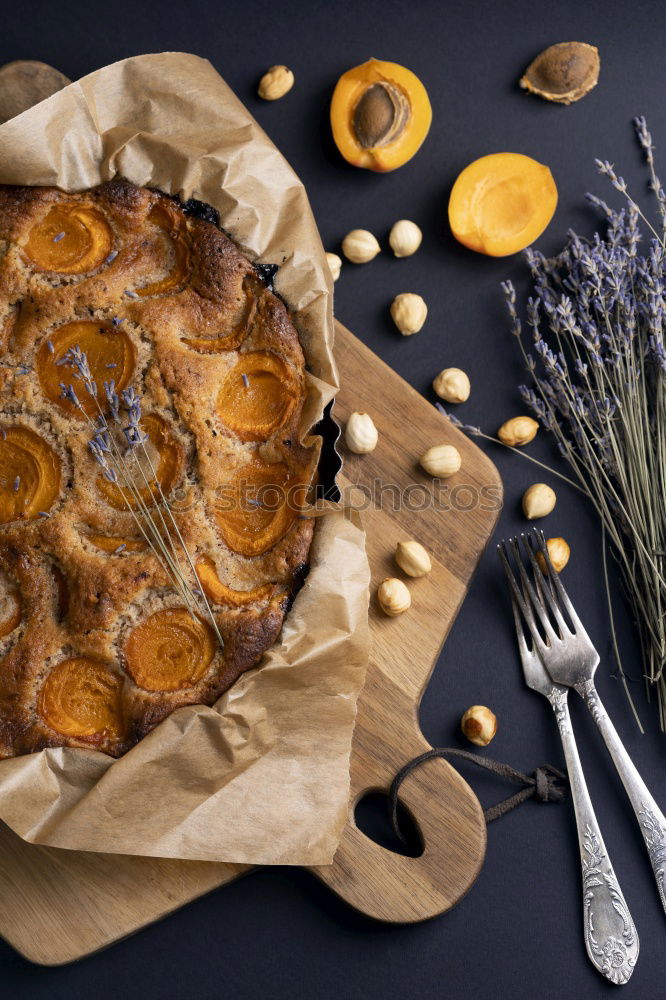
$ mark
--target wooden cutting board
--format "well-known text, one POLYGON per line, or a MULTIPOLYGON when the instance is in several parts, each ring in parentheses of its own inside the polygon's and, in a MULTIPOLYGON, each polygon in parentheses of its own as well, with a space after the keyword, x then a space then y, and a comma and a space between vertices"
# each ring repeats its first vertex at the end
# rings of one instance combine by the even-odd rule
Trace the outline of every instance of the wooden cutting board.
MULTIPOLYGON (((404 782, 400 798, 418 825, 425 847, 420 858, 406 857, 381 848, 356 828, 354 806, 368 791, 387 790, 395 773, 406 761, 430 747, 419 729, 417 715, 420 698, 499 514, 502 481, 489 459, 420 395, 338 323, 336 351, 342 386, 334 415, 343 422, 352 410, 368 409, 381 432, 376 450, 365 457, 346 454, 344 473, 338 478, 348 500, 362 500, 373 586, 370 614, 372 650, 366 684, 361 695, 352 751, 349 817, 333 864, 312 871, 336 893, 359 911, 390 923, 420 921, 449 909, 466 893, 480 872, 487 836, 480 804, 468 786, 447 762, 432 759, 404 782), (433 569, 428 577, 408 582, 413 600, 409 613, 390 619, 378 609, 374 593, 379 582, 388 575, 401 575, 392 560, 396 541, 413 536, 431 552, 433 569), (462 470, 440 491, 418 467, 417 456, 434 443, 454 443, 462 455, 462 470)), ((61 964, 95 952, 161 918, 190 901, 242 875, 249 866, 96 854, 29 846, 0 823, 0 935, 29 960, 46 965, 61 964)))

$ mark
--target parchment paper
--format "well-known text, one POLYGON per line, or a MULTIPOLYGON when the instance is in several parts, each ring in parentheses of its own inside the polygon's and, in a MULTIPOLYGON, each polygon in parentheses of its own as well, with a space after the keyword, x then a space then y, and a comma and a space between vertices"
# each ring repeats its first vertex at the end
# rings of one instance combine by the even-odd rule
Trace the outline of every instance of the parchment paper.
MULTIPOLYGON (((192 706, 177 710, 119 761, 95 751, 59 747, 0 762, 0 818, 27 841, 63 848, 177 858, 264 864, 330 864, 347 814, 350 749, 358 694, 363 683, 369 648, 367 616, 369 573, 360 523, 336 511, 317 520, 308 579, 287 618, 278 643, 212 707, 192 706)), ((222 225, 252 259, 280 264, 275 286, 292 310, 308 361, 308 396, 301 430, 304 437, 336 390, 337 376, 332 354, 333 330, 330 276, 303 186, 277 150, 208 62, 189 54, 165 53, 128 59, 95 72, 0 127, 0 183, 55 185, 69 191, 83 190, 120 174, 137 184, 206 201, 219 210, 222 225)))

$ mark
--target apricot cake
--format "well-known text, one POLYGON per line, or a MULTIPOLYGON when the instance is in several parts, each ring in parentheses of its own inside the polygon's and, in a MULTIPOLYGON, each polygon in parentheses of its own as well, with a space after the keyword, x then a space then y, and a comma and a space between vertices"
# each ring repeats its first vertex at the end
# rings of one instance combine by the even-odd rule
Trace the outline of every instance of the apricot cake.
POLYGON ((53 746, 88 747, 119 757, 178 706, 213 702, 274 643, 306 565, 313 526, 301 513, 316 466, 316 450, 299 442, 299 423, 306 392, 304 355, 286 307, 219 225, 214 210, 199 202, 183 202, 119 179, 76 195, 49 188, 0 186, 0 757, 14 756, 53 746))

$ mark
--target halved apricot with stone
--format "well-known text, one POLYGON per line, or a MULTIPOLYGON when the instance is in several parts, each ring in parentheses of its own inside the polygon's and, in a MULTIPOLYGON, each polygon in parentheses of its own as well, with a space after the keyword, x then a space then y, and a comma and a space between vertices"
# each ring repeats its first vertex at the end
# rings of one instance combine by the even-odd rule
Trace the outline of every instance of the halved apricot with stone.
POLYGON ((38 701, 38 713, 50 727, 63 735, 84 739, 92 737, 118 737, 122 731, 120 692, 122 680, 103 663, 86 657, 78 657, 62 661, 51 670, 42 687, 38 701))
POLYGON ((63 398, 60 383, 73 384, 77 397, 88 416, 96 416, 99 411, 95 400, 87 391, 70 366, 62 362, 68 350, 78 346, 86 355, 93 380, 97 385, 98 393, 97 400, 102 409, 106 409, 106 402, 103 392, 103 381, 114 380, 118 392, 130 384, 136 365, 136 352, 132 341, 124 331, 108 323, 88 321, 74 321, 61 326, 40 346, 36 360, 36 368, 42 390, 47 399, 57 405, 66 413, 72 416, 81 416, 79 409, 68 399, 63 398))
POLYGON ((0 640, 15 630, 22 621, 22 604, 19 590, 0 568, 0 640))
POLYGON ((516 253, 529 245, 541 235, 553 217, 557 203, 557 189, 550 170, 526 155, 513 153, 498 153, 485 156, 471 163, 458 177, 451 192, 448 210, 450 226, 455 238, 468 248, 487 255, 499 257, 516 253))
POLYGON ((228 373, 222 382, 217 401, 217 413, 222 422, 244 440, 265 440, 287 421, 296 403, 297 397, 297 384, 289 368, 276 354, 256 352, 241 355, 239 361, 228 373))
POLYGON ((70 275, 90 272, 102 264, 112 249, 113 237, 109 224, 98 210, 75 203, 60 203, 51 208, 45 218, 31 228, 23 250, 36 267, 42 270, 70 275))
POLYGON ((0 429, 0 525, 19 519, 34 519, 50 510, 60 491, 61 479, 60 460, 49 444, 33 430, 25 426, 16 425, 0 429))
POLYGON ((124 452, 124 464, 120 470, 116 469, 118 484, 113 483, 101 475, 97 482, 98 488, 110 505, 119 510, 128 508, 135 509, 141 506, 139 498, 148 505, 162 493, 168 497, 177 476, 180 465, 181 450, 167 421, 155 414, 147 414, 141 418, 140 427, 149 438, 146 442, 124 452))
POLYGON ((149 213, 149 220, 159 227, 168 238, 173 257, 169 271, 164 277, 135 290, 141 296, 147 296, 165 294, 183 285, 189 276, 190 268, 190 254, 187 234, 186 221, 181 213, 159 202, 149 213))
POLYGON ((272 547, 287 531, 304 506, 308 488, 294 475, 284 463, 266 464, 257 459, 252 459, 238 470, 227 484, 219 491, 214 513, 215 519, 224 541, 231 550, 247 556, 257 555, 272 547))
POLYGON ((353 165, 381 172, 397 169, 413 157, 428 134, 432 118, 432 110, 426 89, 416 75, 399 64, 374 59, 348 71, 340 77, 333 94, 330 113, 333 136, 341 155, 353 165))
POLYGON ((206 673, 216 653, 216 638, 211 626, 195 617, 184 607, 162 609, 154 613, 132 631, 126 643, 125 654, 126 669, 138 686, 151 691, 172 691, 194 686, 206 673))
POLYGON ((143 539, 103 535, 104 534, 90 533, 85 536, 92 545, 105 552, 115 554, 123 551, 134 552, 144 551, 148 543, 143 539))
POLYGON ((230 588, 220 580, 216 570, 214 561, 209 556, 203 556, 196 562, 196 573, 201 587, 210 601, 216 604, 235 608, 242 607, 267 598, 272 594, 275 585, 271 583, 264 584, 247 591, 241 591, 230 588))

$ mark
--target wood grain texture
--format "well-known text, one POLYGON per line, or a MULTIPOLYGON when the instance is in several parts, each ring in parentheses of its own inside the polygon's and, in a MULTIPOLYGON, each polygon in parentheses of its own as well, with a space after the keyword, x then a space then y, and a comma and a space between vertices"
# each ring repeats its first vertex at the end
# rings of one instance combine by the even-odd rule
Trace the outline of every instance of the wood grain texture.
MULTIPOLYGON (((383 502, 370 501, 364 514, 373 582, 370 616, 373 646, 366 685, 361 695, 352 751, 350 813, 333 865, 312 870, 340 896, 363 913, 385 921, 418 922, 453 906, 472 885, 482 865, 485 848, 485 827, 479 802, 462 778, 445 761, 431 760, 402 784, 401 799, 419 826, 425 847, 418 859, 395 854, 370 841, 354 824, 354 805, 367 791, 386 790, 398 767, 429 746, 419 730, 417 715, 419 700, 500 510, 501 484, 496 469, 483 453, 342 326, 338 325, 337 357, 342 385, 335 414, 342 422, 353 409, 368 409, 381 432, 377 451, 365 456, 345 455, 346 465, 341 481, 348 499, 383 488, 383 502), (410 537, 420 540, 431 553, 434 567, 430 576, 409 582, 413 608, 398 618, 386 618, 377 607, 373 590, 386 575, 401 575, 391 559, 397 540, 410 537), (440 489, 418 467, 417 458, 431 443, 455 443, 464 459, 461 472, 440 489), (453 509, 433 510, 434 497, 453 509)), ((28 959, 46 965, 62 964, 101 949, 246 872, 248 866, 104 855, 51 849, 26 844, 5 827, 0 827, 0 934, 28 959)))

